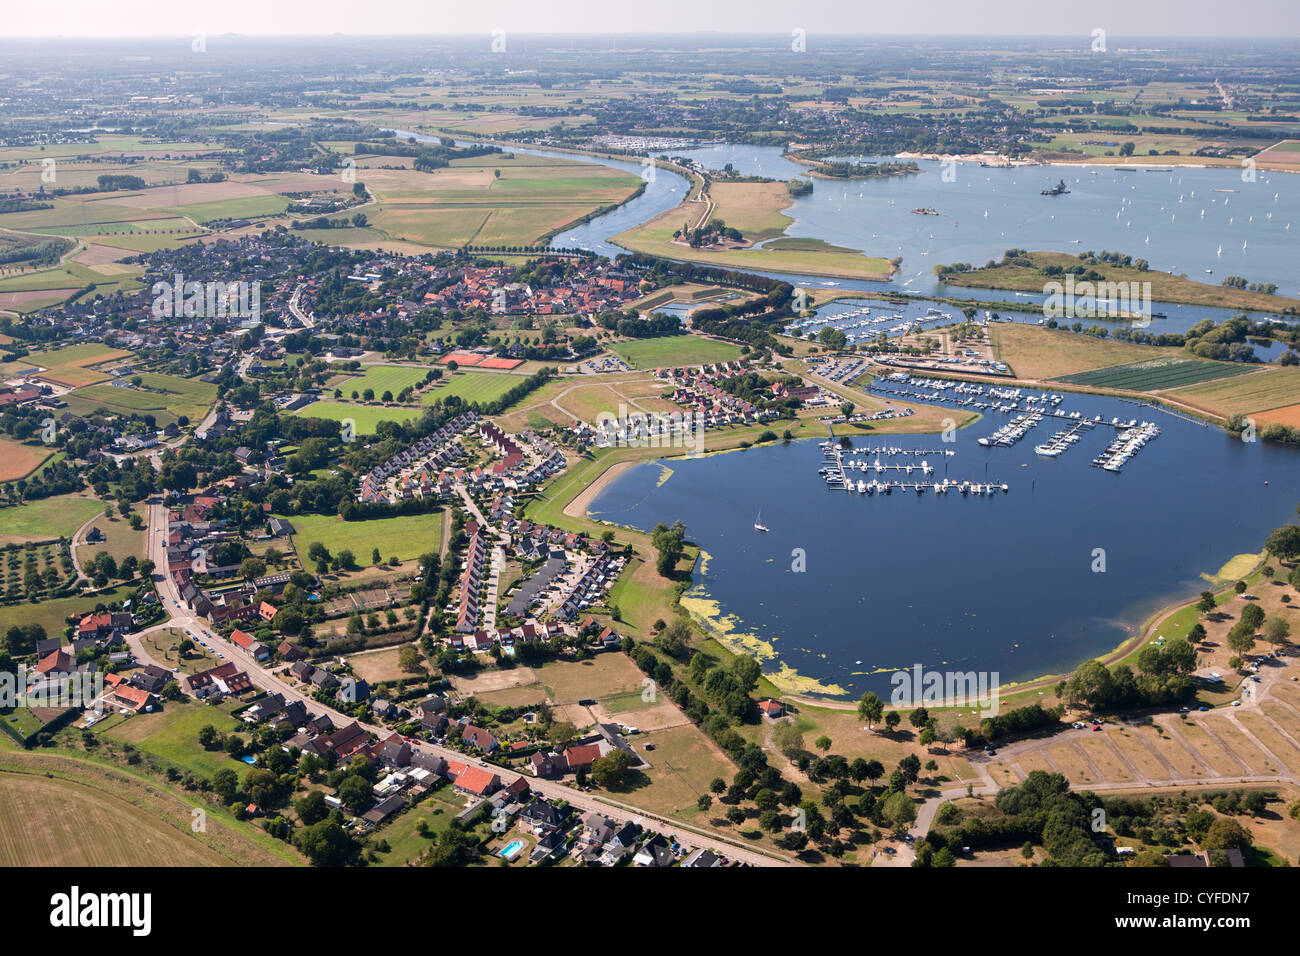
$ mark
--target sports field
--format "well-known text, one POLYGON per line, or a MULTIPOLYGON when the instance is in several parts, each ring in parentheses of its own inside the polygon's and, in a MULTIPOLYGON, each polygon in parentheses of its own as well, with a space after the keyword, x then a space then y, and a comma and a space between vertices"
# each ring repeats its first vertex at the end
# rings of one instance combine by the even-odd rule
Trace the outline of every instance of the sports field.
POLYGON ((1225 363, 1193 359, 1162 357, 1129 364, 1066 375, 1053 380, 1088 387, 1111 388, 1141 391, 1169 389, 1236 376, 1255 370, 1254 366, 1243 363, 1225 363))
POLYGON ((361 566, 371 564, 372 550, 378 547, 384 560, 394 556, 402 560, 414 559, 427 552, 437 552, 440 546, 443 518, 441 511, 434 513, 349 522, 335 516, 296 515, 289 518, 294 527, 293 544, 305 566, 309 564, 307 556, 312 543, 321 543, 335 556, 342 549, 351 550, 361 566))
POLYGON ((462 372, 450 373, 444 372, 443 378, 433 383, 423 396, 424 401, 429 402, 455 395, 467 402, 491 402, 503 395, 511 389, 525 381, 525 377, 504 373, 480 372, 462 372))
POLYGON ((698 335, 689 334, 625 341, 613 345, 609 348, 635 368, 657 368, 669 366, 695 365, 738 359, 741 354, 741 348, 733 344, 706 338, 698 335))
POLYGON ((362 374, 338 386, 346 397, 355 391, 361 394, 368 388, 373 390, 375 396, 381 396, 386 390, 395 395, 407 387, 422 384, 429 369, 400 366, 384 365, 372 365, 362 368, 362 374))
POLYGON ((310 417, 341 421, 351 420, 355 423, 356 433, 363 435, 375 434, 379 422, 390 421, 400 422, 418 419, 423 413, 423 409, 406 406, 388 406, 351 404, 334 401, 319 401, 306 406, 294 413, 300 417, 310 417))

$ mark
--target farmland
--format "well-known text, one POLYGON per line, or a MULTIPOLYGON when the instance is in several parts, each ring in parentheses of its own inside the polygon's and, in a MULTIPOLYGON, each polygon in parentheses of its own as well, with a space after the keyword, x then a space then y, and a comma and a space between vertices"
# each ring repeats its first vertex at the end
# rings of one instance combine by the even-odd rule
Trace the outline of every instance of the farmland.
POLYGON ((158 426, 177 422, 183 417, 195 423, 202 418, 216 398, 216 386, 207 383, 165 374, 145 373, 141 375, 141 386, 128 388, 107 384, 93 385, 77 389, 65 397, 71 410, 79 414, 88 414, 98 410, 117 415, 153 415, 158 426))
POLYGON ((384 561, 394 556, 402 560, 414 559, 427 552, 437 552, 440 545, 443 517, 440 511, 435 513, 349 522, 335 516, 296 515, 289 518, 295 529, 293 542, 302 562, 308 563, 307 554, 313 543, 321 543, 334 555, 345 548, 351 550, 360 565, 370 564, 372 550, 377 547, 384 561))
POLYGON ((670 366, 691 365, 734 360, 741 356, 741 348, 731 343, 710 339, 697 335, 682 335, 632 340, 611 345, 610 349, 636 368, 656 368, 670 366))
POLYGON ((8 367, 20 371, 24 369, 41 368, 38 378, 69 387, 84 386, 106 381, 111 377, 99 367, 131 358, 131 352, 111 348, 99 343, 84 343, 45 352, 30 353, 22 362, 16 362, 8 367))
POLYGON ((1294 404, 1300 392, 1300 368, 1271 368, 1265 367, 1250 375, 1198 384, 1178 389, 1169 393, 1167 397, 1224 417, 1236 413, 1249 414, 1294 404))
POLYGON ((1080 372, 1138 362, 1156 358, 1181 358, 1187 354, 1180 349, 1139 345, 1017 323, 1002 323, 993 326, 991 335, 997 358, 1006 363, 1019 378, 1033 380, 1050 380, 1080 372))
POLYGON ((1058 377, 1055 381, 1091 387, 1124 389, 1138 391, 1156 391, 1232 377, 1254 370, 1252 366, 1244 363, 1232 364, 1185 358, 1165 357, 1058 377))
POLYGON ((11 481, 26 477, 32 473, 54 454, 54 449, 50 447, 22 443, 6 438, 0 438, 0 482, 11 481))

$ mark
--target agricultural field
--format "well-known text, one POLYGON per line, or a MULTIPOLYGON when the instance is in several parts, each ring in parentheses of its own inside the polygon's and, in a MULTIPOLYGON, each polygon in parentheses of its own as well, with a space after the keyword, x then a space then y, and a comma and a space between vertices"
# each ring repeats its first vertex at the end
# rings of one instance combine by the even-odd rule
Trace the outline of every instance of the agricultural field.
POLYGON ((371 564, 372 550, 378 546, 383 560, 395 556, 403 561, 417 558, 427 552, 437 552, 440 546, 443 520, 442 512, 358 521, 345 521, 337 516, 295 515, 289 518, 295 529, 293 544, 305 567, 310 567, 308 553, 312 545, 319 542, 334 555, 345 549, 351 550, 360 566, 371 564))
POLYGON ((88 519, 103 512, 105 504, 97 499, 73 495, 64 495, 40 499, 0 509, 0 544, 29 541, 42 541, 60 537, 70 537, 88 519))
POLYGON ((1237 376, 1254 370, 1253 365, 1242 363, 1223 363, 1197 359, 1165 357, 1149 359, 1139 362, 1058 377, 1053 380, 1090 387, 1123 389, 1138 391, 1154 391, 1168 389, 1237 376))
POLYGON ((109 790, 87 786, 73 780, 0 770, 0 866, 208 866, 232 863, 193 837, 189 831, 160 820, 153 812, 124 800, 109 790))
POLYGON ((79 388, 64 397, 73 413, 84 415, 99 411, 122 416, 139 416, 152 415, 158 427, 178 422, 182 417, 195 424, 202 419, 216 398, 216 386, 193 379, 186 379, 171 375, 143 372, 141 386, 128 388, 110 384, 100 384, 79 388))
POLYGON ((699 335, 690 334, 631 340, 611 345, 610 349, 634 367, 648 369, 670 366, 692 365, 734 360, 740 357, 742 348, 731 343, 709 339, 699 335))
MULTIPOLYGON (((67 547, 56 543, 28 546, 8 545, 0 554, 0 582, 3 586, 3 596, 6 601, 37 600, 76 580, 76 568, 67 566, 63 560, 67 555, 67 547), (39 575, 39 581, 34 577, 29 581, 29 570, 39 575)), ((0 611, 0 621, 6 617, 5 612, 0 611)))
POLYGON ((107 381, 111 376, 99 367, 115 365, 131 358, 132 352, 114 349, 100 343, 83 343, 44 352, 34 352, 17 362, 8 364, 5 369, 20 372, 36 368, 43 369, 35 377, 52 383, 74 388, 107 381))
POLYGON ((992 326, 991 337, 996 357, 1007 364, 1018 378, 1041 381, 1050 380, 1081 372, 1161 358, 1175 359, 1187 357, 1182 349, 1139 345, 1074 333, 1058 329, 1049 329, 1015 323, 1000 323, 992 326))
MULTIPOLYGON (((413 169, 364 169, 366 185, 380 201, 378 209, 368 210, 369 226, 392 238, 440 248, 457 248, 464 245, 531 245, 564 226, 604 206, 619 203, 631 196, 641 183, 638 178, 610 168, 583 161, 503 154, 454 160, 451 166, 427 174, 413 169)), ((392 157, 376 157, 374 162, 390 165, 392 157)))
POLYGON ((1235 413, 1250 414, 1275 409, 1281 414, 1285 407, 1294 405, 1300 393, 1300 369, 1293 368, 1246 366, 1257 370, 1253 374, 1180 388, 1167 394, 1169 398, 1224 417, 1235 413))
POLYGON ((12 481, 27 477, 33 473, 55 454, 55 449, 48 446, 23 443, 0 437, 0 482, 12 481))

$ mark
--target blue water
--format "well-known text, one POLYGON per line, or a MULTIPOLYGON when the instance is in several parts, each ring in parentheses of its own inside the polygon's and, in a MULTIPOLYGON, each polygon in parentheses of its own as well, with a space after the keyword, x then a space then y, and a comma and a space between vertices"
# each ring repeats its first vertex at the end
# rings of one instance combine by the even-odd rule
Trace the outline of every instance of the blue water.
MULTIPOLYGON (((1213 573, 1236 553, 1257 552, 1272 528, 1293 520, 1300 491, 1300 455, 1294 449, 1242 441, 1147 406, 1106 398, 1068 394, 1061 407, 1086 414, 1155 421, 1164 432, 1114 475, 1089 464, 1115 433, 1098 427, 1058 459, 1040 459, 1032 448, 1066 425, 1049 418, 1012 448, 982 448, 975 440, 1008 420, 997 413, 958 433, 952 458, 929 458, 939 479, 1007 481, 1010 491, 991 498, 894 490, 887 498, 828 490, 816 473, 823 460, 816 439, 700 458, 667 462, 673 473, 661 486, 658 462, 637 466, 615 480, 591 505, 592 516, 645 530, 680 519, 710 559, 695 584, 737 621, 734 628, 772 642, 777 657, 762 662, 768 672, 785 663, 800 673, 857 694, 890 689, 886 673, 915 664, 998 671, 1003 682, 1068 671, 1082 661, 1115 648, 1152 610, 1203 590, 1202 572, 1213 573), (806 553, 806 572, 792 572, 792 550, 806 553), (1106 572, 1091 572, 1097 548, 1105 550, 1106 572), (770 534, 751 529, 759 509, 770 534)), ((854 443, 933 449, 941 444, 936 435, 857 437, 854 443)))

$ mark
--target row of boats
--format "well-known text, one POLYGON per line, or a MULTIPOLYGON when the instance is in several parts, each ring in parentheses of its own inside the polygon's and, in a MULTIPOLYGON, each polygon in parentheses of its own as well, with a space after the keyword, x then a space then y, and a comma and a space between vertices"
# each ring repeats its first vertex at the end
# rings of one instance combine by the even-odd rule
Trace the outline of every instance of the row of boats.
POLYGON ((1093 427, 1093 422, 1082 420, 1069 428, 1060 430, 1047 441, 1035 446, 1034 451, 1039 456, 1052 458, 1057 457, 1073 445, 1080 441, 1080 434, 1083 430, 1093 427))
POLYGON ((1120 433, 1092 463, 1096 467, 1116 473, 1148 443, 1160 434, 1160 428, 1151 422, 1143 422, 1139 424, 1134 421, 1120 433))
POLYGON ((835 490, 843 490, 853 493, 871 495, 877 494, 890 495, 894 489, 905 490, 913 490, 920 496, 931 490, 936 495, 955 492, 961 495, 993 496, 999 491, 1006 493, 1010 491, 1007 483, 961 481, 946 479, 939 481, 917 482, 870 480, 845 480, 839 475, 829 474, 825 476, 827 486, 835 490))
POLYGON ((1043 415, 1039 412, 1030 412, 1018 415, 1008 423, 1001 426, 988 436, 977 438, 979 445, 987 447, 1009 447, 1015 445, 1033 428, 1043 421, 1043 415))

